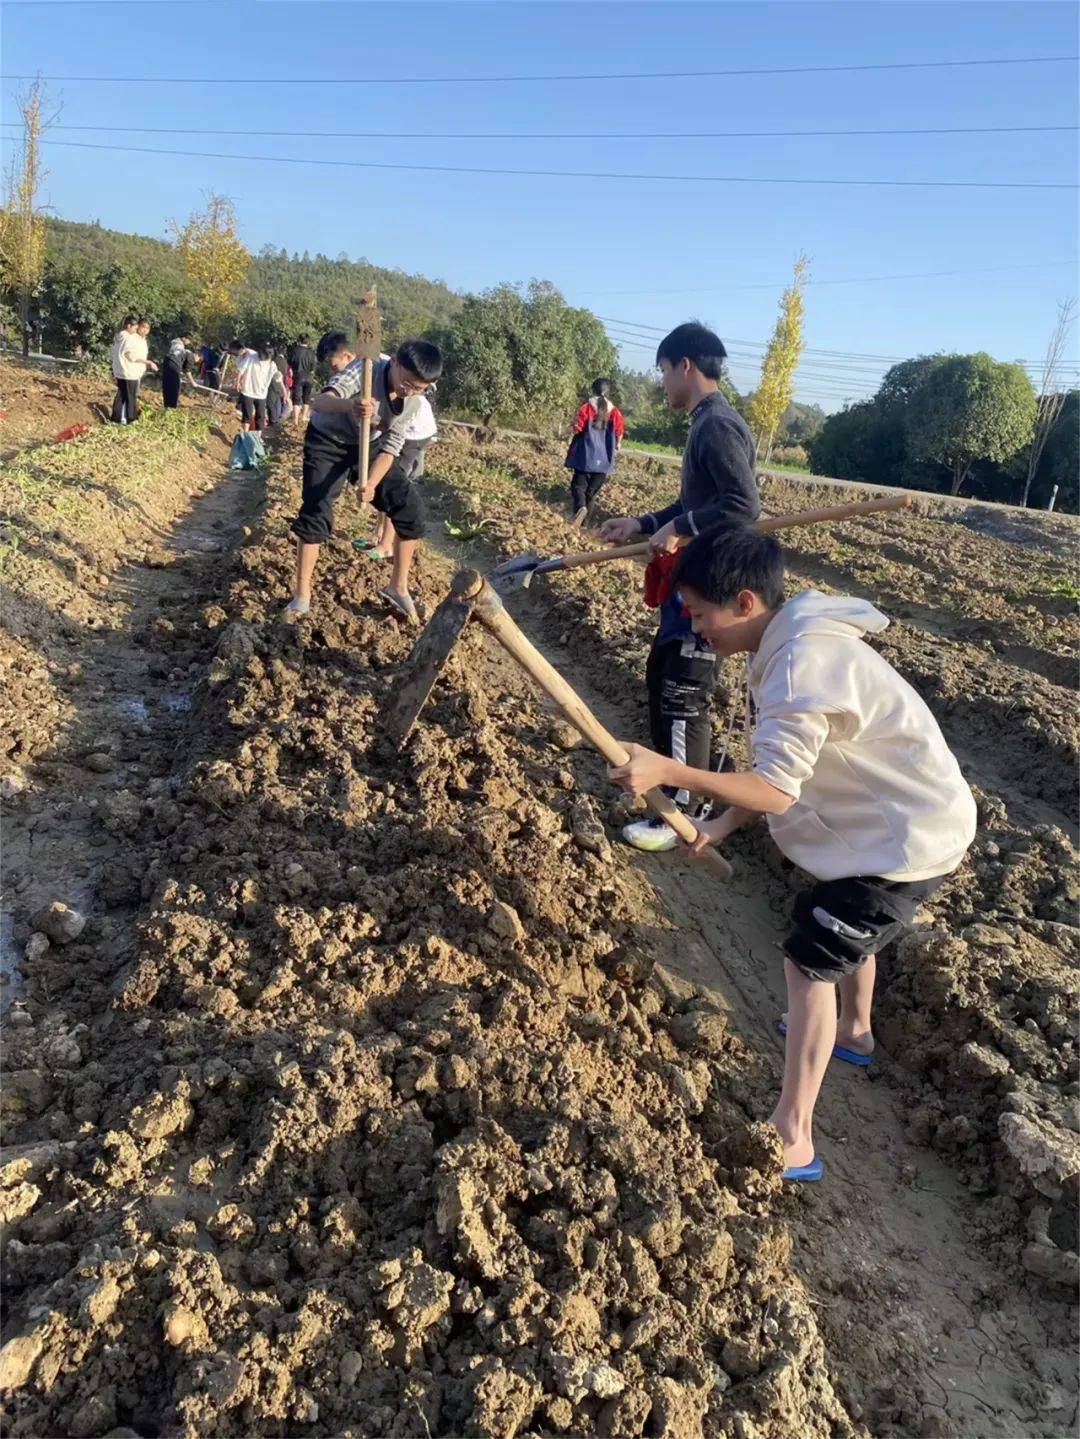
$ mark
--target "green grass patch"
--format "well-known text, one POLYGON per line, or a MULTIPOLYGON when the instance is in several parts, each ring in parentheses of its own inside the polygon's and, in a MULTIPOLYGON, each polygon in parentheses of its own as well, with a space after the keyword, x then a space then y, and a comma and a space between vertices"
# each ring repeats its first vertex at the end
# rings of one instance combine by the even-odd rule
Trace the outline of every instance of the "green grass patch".
POLYGON ((72 522, 94 499, 123 508, 142 491, 163 477, 187 447, 203 445, 209 438, 211 420, 187 411, 148 410, 133 426, 99 425, 86 435, 61 444, 39 446, 21 454, 0 469, 0 568, 9 572, 18 552, 20 534, 40 534, 57 526, 57 521, 72 522))

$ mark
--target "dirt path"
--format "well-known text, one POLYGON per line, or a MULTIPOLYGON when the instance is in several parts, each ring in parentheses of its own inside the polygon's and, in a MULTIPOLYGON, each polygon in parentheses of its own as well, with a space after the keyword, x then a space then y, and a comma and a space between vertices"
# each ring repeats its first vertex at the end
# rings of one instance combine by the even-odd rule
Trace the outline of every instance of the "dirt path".
MULTIPOLYGON (((818 1131, 828 1167, 828 1183, 791 1194, 788 1218, 797 1241, 796 1264, 816 1301, 831 1363, 850 1380, 845 1400, 877 1432, 984 1439, 1059 1439, 1075 1430, 1076 1404, 1068 1311, 1003 1272, 982 1243, 970 1198, 948 1165, 905 1133, 911 1106, 903 1075, 883 1053, 868 1074, 832 1067, 818 1111, 818 1131)), ((765 1057, 773 1090, 779 1086, 783 1053, 774 1025, 783 1008, 782 968, 777 948, 784 917, 763 842, 761 858, 738 862, 733 883, 722 889, 672 855, 639 860, 677 927, 659 959, 721 1000, 741 1038, 765 1057)), ((596 690, 589 661, 554 639, 549 596, 528 592, 510 602, 515 619, 615 733, 627 732, 626 718, 596 690)), ((439 537, 439 548, 453 561, 476 564, 477 550, 439 537)), ((759 1098, 764 1118, 771 1102, 764 1088, 759 1098)))
MULTIPOLYGON (((46 781, 5 819, 5 880, 20 912, 29 913, 57 898, 87 914, 96 912, 107 933, 114 963, 123 958, 132 915, 142 896, 142 869, 130 861, 130 838, 139 819, 140 794, 162 789, 173 768, 175 751, 185 731, 196 677, 205 670, 192 645, 188 611, 215 598, 215 577, 235 538, 263 496, 259 480, 225 471, 217 487, 195 499, 171 526, 150 534, 146 562, 128 563, 115 573, 101 599, 122 609, 120 623, 77 631, 50 646, 50 661, 71 706, 68 719, 35 761, 35 772, 46 781)), ((10 979, 0 992, 5 1010, 23 991, 14 967, 28 934, 4 912, 0 968, 10 979)), ((215 473, 221 473, 217 460, 208 460, 215 473)))

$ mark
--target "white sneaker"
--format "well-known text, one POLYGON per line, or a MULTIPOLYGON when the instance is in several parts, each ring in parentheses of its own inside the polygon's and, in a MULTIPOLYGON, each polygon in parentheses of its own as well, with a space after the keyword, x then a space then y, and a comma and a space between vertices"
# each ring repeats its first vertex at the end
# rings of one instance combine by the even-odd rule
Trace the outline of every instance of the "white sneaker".
POLYGON ((655 816, 650 816, 644 819, 627 824, 621 831, 622 838, 633 847, 646 852, 662 852, 674 849, 678 844, 678 837, 665 821, 655 816))
POLYGON ((285 608, 284 614, 289 617, 298 617, 307 615, 310 611, 311 605, 311 600, 298 597, 294 597, 285 608))

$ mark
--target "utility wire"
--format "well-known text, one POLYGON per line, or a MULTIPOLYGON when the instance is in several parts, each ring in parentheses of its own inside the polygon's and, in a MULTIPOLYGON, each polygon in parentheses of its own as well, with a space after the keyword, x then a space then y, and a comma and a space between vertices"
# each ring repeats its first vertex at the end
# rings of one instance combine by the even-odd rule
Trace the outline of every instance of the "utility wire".
MULTIPOLYGON (((811 356, 842 360, 861 360, 879 362, 883 367, 902 362, 906 357, 821 349, 806 347, 803 353, 811 356)), ((597 315, 605 325, 616 325, 624 332, 633 332, 651 341, 654 347, 671 329, 597 315)), ((727 348, 741 347, 763 352, 767 347, 766 342, 750 341, 743 339, 732 338, 725 343, 727 348)), ((1043 361, 1018 360, 1014 362, 1027 368, 1041 370, 1043 361)), ((1068 364, 1058 367, 1070 370, 1080 370, 1080 364, 1068 364)))
POLYGON ((252 85, 369 85, 490 84, 690 79, 801 75, 1001 67, 1033 64, 1076 63, 1080 55, 1044 56, 807 66, 615 73, 525 75, 319 77, 315 78, 230 76, 221 77, 134 76, 2 74, 0 79, 22 81, 39 79, 59 83, 102 83, 128 85, 132 83, 252 85))
MULTIPOLYGON (((803 286, 829 286, 864 283, 880 283, 904 280, 962 276, 1034 270, 1068 265, 1075 267, 1075 259, 1005 266, 971 270, 951 270, 817 280, 809 279, 802 281, 803 286)), ((612 296, 690 295, 747 290, 781 290, 790 284, 790 279, 780 282, 764 282, 734 285, 683 287, 673 289, 629 290, 582 290, 586 294, 612 296)))
MULTIPOLYGON (((599 140, 604 141, 635 140, 688 140, 752 138, 927 136, 1076 132, 1080 126, 1060 124, 1008 126, 818 130, 762 130, 667 132, 543 132, 361 131, 240 130, 233 128, 195 128, 134 126, 126 123, 58 124, 48 126, 49 130, 121 132, 125 134, 228 135, 249 138, 435 140, 476 140, 517 141, 599 140)), ((20 121, 1 122, 7 128, 22 126, 20 121)))
POLYGON ((991 189, 1024 190, 1078 190, 1077 183, 1053 182, 852 179, 838 179, 597 172, 575 170, 533 169, 368 162, 320 157, 296 157, 209 152, 117 145, 92 142, 42 140, 43 145, 173 157, 208 158, 264 164, 284 164, 308 166, 357 168, 366 170, 559 178, 753 185, 808 185, 812 186, 991 189))

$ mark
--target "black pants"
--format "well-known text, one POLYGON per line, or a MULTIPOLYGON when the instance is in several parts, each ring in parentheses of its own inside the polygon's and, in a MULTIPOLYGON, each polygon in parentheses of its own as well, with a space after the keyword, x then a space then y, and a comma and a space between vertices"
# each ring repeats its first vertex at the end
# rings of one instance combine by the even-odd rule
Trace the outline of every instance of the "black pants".
POLYGON ((177 367, 167 362, 162 365, 161 378, 164 408, 178 408, 181 383, 181 370, 177 367))
POLYGON ((256 429, 261 430, 265 428, 267 423, 267 404, 265 398, 254 398, 241 395, 240 400, 242 414, 245 424, 249 425, 254 421, 256 429))
POLYGON ((137 417, 138 411, 137 400, 138 380, 116 379, 117 393, 113 403, 111 415, 113 422, 118 423, 133 422, 137 417))
POLYGON ((604 473, 575 470, 570 484, 571 506, 572 511, 575 515, 580 509, 590 507, 608 476, 604 473))
MULTIPOLYGON (((716 654, 710 649, 698 649, 692 636, 662 642, 654 641, 647 660, 646 677, 652 746, 658 752, 696 769, 710 769, 712 695, 716 680, 716 654)), ((690 805, 690 796, 686 790, 673 795, 683 806, 690 805)))

